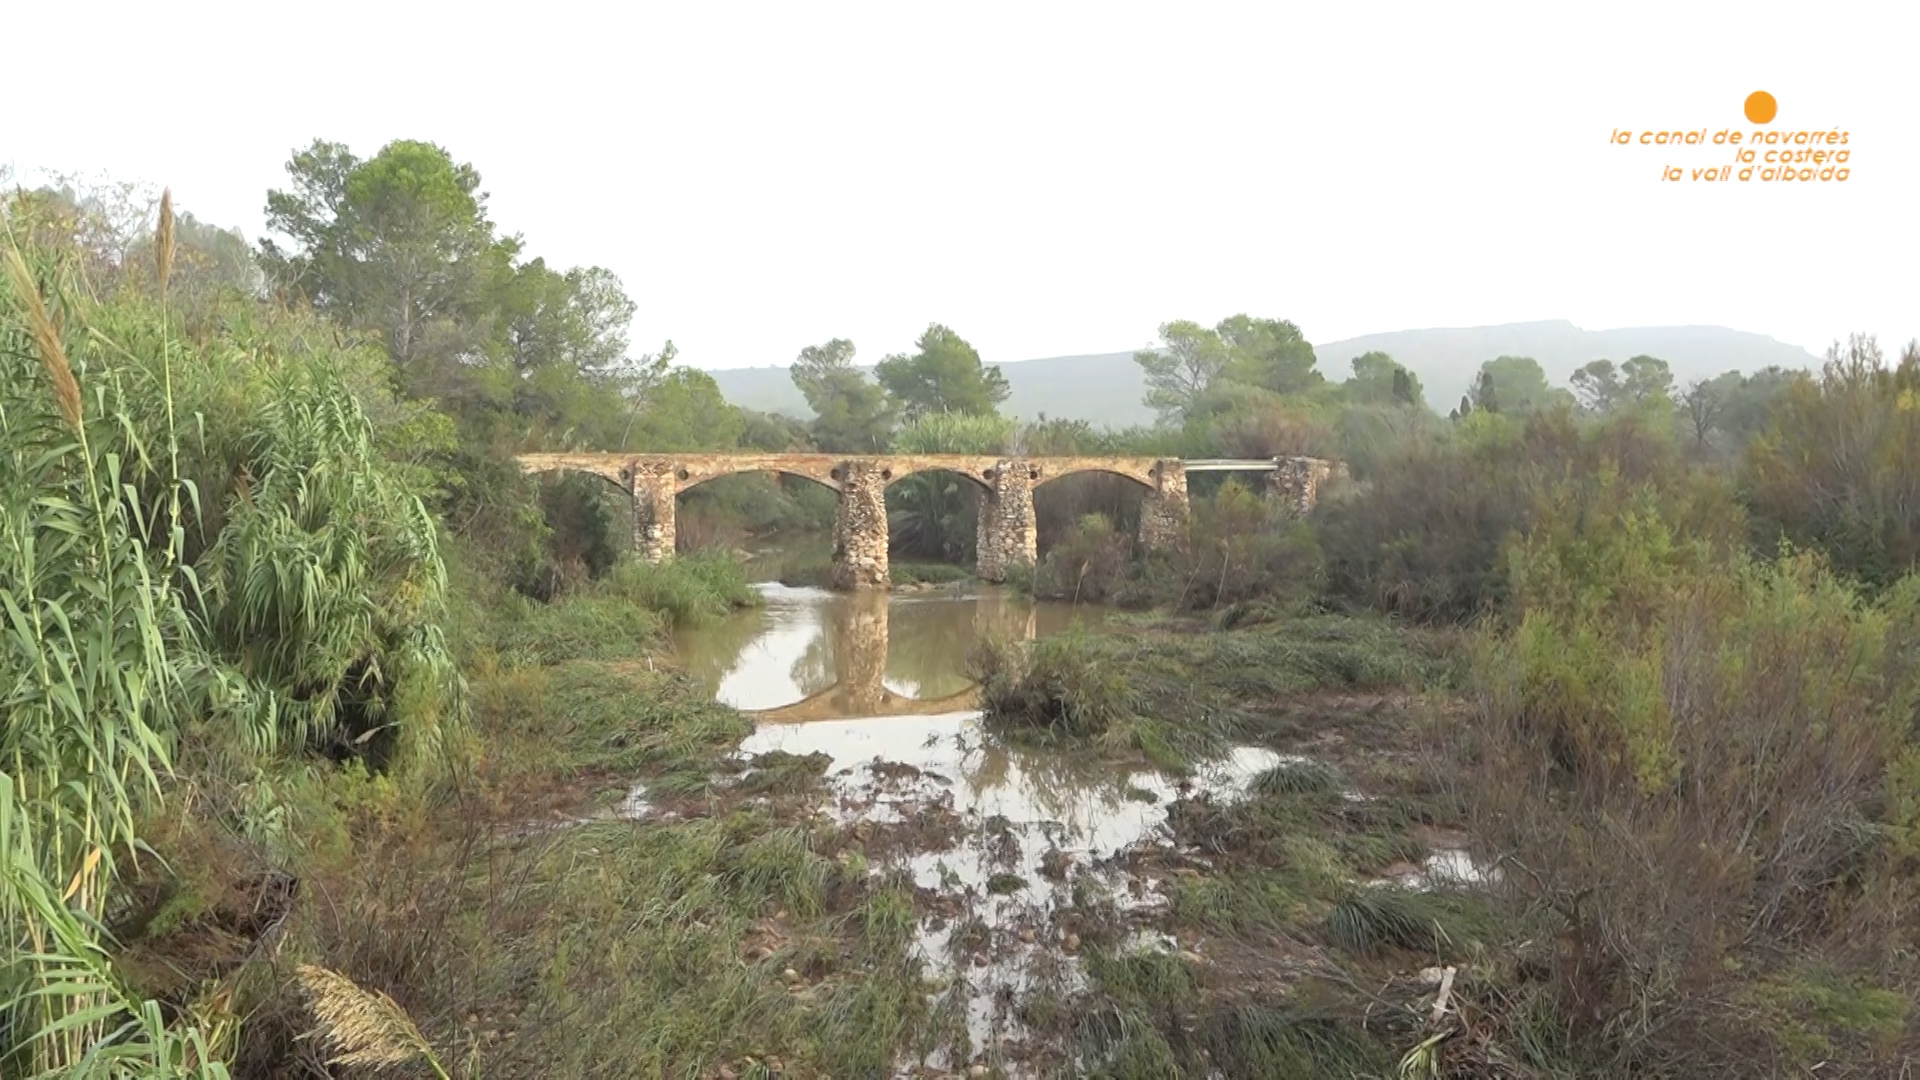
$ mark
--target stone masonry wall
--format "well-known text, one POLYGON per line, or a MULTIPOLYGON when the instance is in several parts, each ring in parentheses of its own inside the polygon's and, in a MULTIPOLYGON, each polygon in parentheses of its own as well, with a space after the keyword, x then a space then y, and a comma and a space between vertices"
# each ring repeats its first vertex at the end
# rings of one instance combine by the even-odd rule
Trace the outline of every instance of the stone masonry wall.
POLYGON ((1161 459, 1154 464, 1151 475, 1152 485, 1143 499, 1140 514, 1139 539, 1143 549, 1149 551, 1182 550, 1187 546, 1189 506, 1184 462, 1179 459, 1161 459))
POLYGON ((1270 475, 1274 492, 1289 501, 1297 513, 1304 516, 1317 504, 1322 487, 1330 480, 1347 478, 1348 472, 1347 463, 1305 457, 1276 458, 1277 469, 1270 475))
POLYGON ((977 527, 976 573, 984 581, 1004 582, 1014 566, 1033 566, 1036 561, 1037 543, 1032 487, 1037 471, 1024 460, 1009 459, 996 462, 989 474, 990 492, 980 506, 977 527))
POLYGON ((830 587, 840 590, 887 588, 890 583, 888 553, 889 538, 884 493, 893 471, 882 460, 856 459, 840 462, 833 470, 840 489, 835 521, 833 561, 830 577, 830 587))
POLYGON ((635 461, 628 468, 628 482, 633 498, 634 553, 648 562, 658 563, 674 554, 676 542, 676 470, 672 462, 635 461))

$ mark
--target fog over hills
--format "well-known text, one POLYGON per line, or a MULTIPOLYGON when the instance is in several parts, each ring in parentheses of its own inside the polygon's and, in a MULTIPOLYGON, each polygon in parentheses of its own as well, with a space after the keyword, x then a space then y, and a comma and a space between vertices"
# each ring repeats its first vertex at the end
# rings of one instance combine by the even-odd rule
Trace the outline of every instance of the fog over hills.
MULTIPOLYGON (((1748 372, 1769 366, 1803 368, 1816 366, 1819 358, 1804 348, 1758 334, 1714 326, 1679 326, 1584 330, 1563 319, 1480 327, 1401 330, 1315 345, 1321 372, 1336 382, 1351 376, 1351 359, 1370 351, 1385 351, 1420 377, 1430 404, 1443 413, 1465 394, 1482 361, 1505 355, 1532 356, 1556 384, 1564 385, 1573 370, 1596 358, 1623 361, 1639 354, 1667 360, 1679 385, 1734 369, 1748 372)), ((1004 411, 1025 420, 1044 415, 1118 427, 1153 422, 1154 414, 1141 403, 1145 385, 1130 352, 1066 356, 991 364, 1004 372, 1012 391, 1004 411)), ((806 419, 812 414, 783 366, 710 371, 728 400, 742 407, 806 419)))
POLYGON ((1443 414, 1466 393, 1482 361, 1505 355, 1530 356, 1539 362, 1552 382, 1564 386, 1573 371, 1596 358, 1621 362, 1637 355, 1650 355, 1668 361, 1678 385, 1732 370, 1749 372, 1770 366, 1801 368, 1817 366, 1819 358, 1801 346, 1783 343, 1764 335, 1715 326, 1677 326, 1584 330, 1563 319, 1482 327, 1409 330, 1362 336, 1315 347, 1320 370, 1330 378, 1349 377, 1352 358, 1374 350, 1386 352, 1421 377, 1429 403, 1443 414))

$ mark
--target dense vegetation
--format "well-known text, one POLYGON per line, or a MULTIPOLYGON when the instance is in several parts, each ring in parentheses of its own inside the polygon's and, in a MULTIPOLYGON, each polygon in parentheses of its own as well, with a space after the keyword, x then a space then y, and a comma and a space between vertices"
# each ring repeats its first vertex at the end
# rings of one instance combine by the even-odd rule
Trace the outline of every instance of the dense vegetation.
MULTIPOLYGON (((1314 695, 1440 696, 1453 704, 1368 737, 1413 739, 1431 770, 1373 767, 1399 794, 1351 804, 1333 771, 1274 770, 1234 809, 1182 803, 1180 836, 1246 858, 1171 886, 1172 918, 1226 936, 1311 926, 1310 998, 1185 1014, 1199 977, 1182 962, 1089 949, 1097 1007, 1059 1029, 1110 1076, 1236 1070, 1374 1076, 1398 1067, 1469 1076, 1887 1074, 1920 1054, 1920 727, 1920 346, 1890 365, 1870 338, 1835 345, 1822 372, 1732 373, 1680 390, 1657 357, 1593 362, 1561 389, 1525 357, 1490 357, 1469 397, 1440 417, 1412 373, 1377 353, 1330 380, 1296 325, 1260 318, 1169 322, 1140 362, 1161 424, 1127 432, 999 417, 1007 387, 960 336, 938 324, 866 380, 844 339, 802 350, 792 375, 818 416, 810 426, 736 410, 670 346, 635 358, 624 333, 635 304, 604 269, 553 269, 491 223, 477 172, 429 143, 394 142, 369 159, 323 141, 293 156, 259 250, 130 189, 15 192, 0 202, 0 933, 0 1071, 10 1076, 322 1076, 356 1065, 472 1075, 584 1074, 613 1059, 652 1076, 747 1060, 764 1074, 885 1076, 895 1048, 928 1038, 908 887, 867 867, 850 838, 790 824, 824 763, 768 756, 743 791, 731 752, 749 724, 650 658, 668 627, 714 620, 756 600, 727 549, 749 533, 819 526, 832 510, 822 490, 746 477, 702 486, 682 509, 682 546, 712 549, 655 567, 627 560, 621 504, 595 479, 526 480, 510 456, 529 449, 931 451, 1341 457, 1353 471, 1306 517, 1237 483, 1196 483, 1190 544, 1150 558, 1132 549, 1138 493, 1114 477, 1073 478, 1042 499, 1036 594, 1206 616, 1210 632, 1067 636, 980 657, 995 725, 1021 739, 1090 743, 1178 768, 1261 726, 1278 737, 1314 695), (1501 876, 1474 897, 1355 893, 1342 882, 1414 851, 1414 827, 1459 823, 1501 876), (1358 989, 1393 952, 1466 967, 1455 1029, 1367 1019, 1378 1000, 1358 989), (536 828, 635 781, 701 812, 675 824, 536 828)), ((965 562, 973 537, 974 489, 937 473, 896 484, 888 505, 901 554, 965 562)))
MULTIPOLYGON (((1463 829, 1498 881, 1465 894, 1368 894, 1363 904, 1296 878, 1305 856, 1278 848, 1212 884, 1261 889, 1176 921, 1239 934, 1294 902, 1325 913, 1324 941, 1346 968, 1324 974, 1319 1019, 1339 1017, 1340 1045, 1297 1050, 1319 1070, 1375 1076, 1395 1065, 1463 1076, 1776 1075, 1808 1069, 1884 1076, 1916 1061, 1920 879, 1912 845, 1920 800, 1920 606, 1912 550, 1920 349, 1890 366, 1869 338, 1834 346, 1822 371, 1782 380, 1758 415, 1700 426, 1663 391, 1599 395, 1508 412, 1493 389, 1441 429, 1392 444, 1303 521, 1229 488, 1195 506, 1193 550, 1160 564, 1126 558, 1124 538, 1094 519, 1049 554, 1035 579, 1044 592, 1203 609, 1244 644, 1222 667, 1182 636, 1153 643, 1059 637, 984 657, 990 713, 1015 734, 1128 741, 1152 754, 1180 756, 1224 722, 1243 732, 1277 696, 1243 672, 1292 670, 1311 646, 1317 611, 1360 623, 1383 616, 1464 638, 1464 696, 1436 677, 1400 681, 1455 702, 1386 730, 1333 698, 1318 727, 1367 737, 1386 755, 1413 735, 1432 775, 1394 780, 1399 814, 1463 829), (1375 997, 1352 987, 1390 974, 1354 942, 1399 933, 1403 961, 1462 965, 1453 1026, 1358 1034, 1375 997), (1157 685, 1175 696, 1143 708, 1141 687, 1157 685)), ((1119 1045, 1161 1070, 1193 1070, 1209 1029, 1146 1017, 1158 1034, 1119 1045)), ((1210 828, 1255 829, 1248 819, 1309 798, 1296 775, 1210 828)), ((1377 842, 1400 834, 1346 814, 1295 824, 1377 842)), ((1339 858, 1350 874, 1380 866, 1392 851, 1359 847, 1339 858)), ((1330 673, 1318 685, 1354 685, 1330 673)))

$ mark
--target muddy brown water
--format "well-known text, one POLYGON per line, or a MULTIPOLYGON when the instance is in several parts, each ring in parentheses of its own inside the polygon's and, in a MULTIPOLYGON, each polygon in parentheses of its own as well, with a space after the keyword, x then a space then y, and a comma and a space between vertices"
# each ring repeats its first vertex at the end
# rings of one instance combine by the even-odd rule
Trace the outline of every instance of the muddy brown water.
POLYGON ((676 632, 674 643, 680 664, 706 681, 720 701, 770 720, 849 719, 964 710, 973 706, 966 658, 976 642, 986 636, 1027 639, 1059 632, 1075 624, 1096 624, 1106 616, 1099 609, 1033 601, 998 589, 967 590, 956 587, 929 587, 926 591, 838 593, 768 582, 757 585, 767 602, 713 625, 676 632))

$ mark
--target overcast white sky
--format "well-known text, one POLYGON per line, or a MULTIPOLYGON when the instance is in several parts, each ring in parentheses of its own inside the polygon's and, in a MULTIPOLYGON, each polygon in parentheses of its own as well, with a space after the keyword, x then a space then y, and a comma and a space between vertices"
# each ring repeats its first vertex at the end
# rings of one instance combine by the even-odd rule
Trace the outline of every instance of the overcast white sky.
POLYGON ((685 362, 708 368, 787 363, 803 345, 845 335, 868 362, 906 347, 931 320, 950 324, 993 361, 1138 348, 1169 318, 1212 320, 1237 312, 1294 319, 1316 343, 1383 330, 1564 318, 1587 328, 1712 322, 1821 349, 1850 330, 1876 332, 1891 349, 1920 332, 1920 127, 1912 51, 1920 10, 1910 3, 1546 4, 694 3, 107 3, 8 4, 10 106, 0 136, 0 162, 170 184, 184 209, 259 236, 264 198, 293 149, 325 136, 368 156, 395 137, 434 140, 480 169, 495 220, 553 263, 608 266, 636 299, 635 350, 673 338, 685 362), (1661 166, 1731 161, 1731 150, 1609 146, 1613 128, 1750 128, 1740 105, 1757 88, 1779 99, 1774 129, 1847 129, 1853 174, 1844 185, 1662 183, 1661 166))

